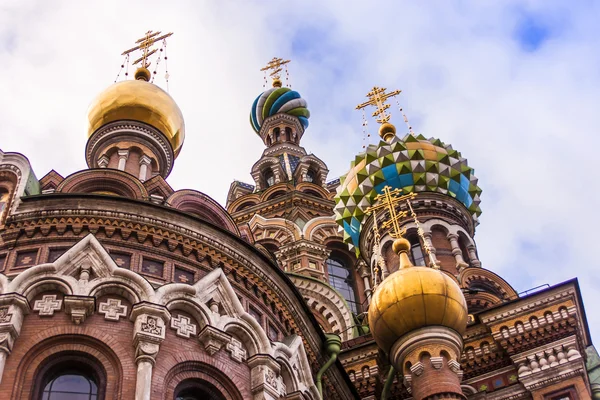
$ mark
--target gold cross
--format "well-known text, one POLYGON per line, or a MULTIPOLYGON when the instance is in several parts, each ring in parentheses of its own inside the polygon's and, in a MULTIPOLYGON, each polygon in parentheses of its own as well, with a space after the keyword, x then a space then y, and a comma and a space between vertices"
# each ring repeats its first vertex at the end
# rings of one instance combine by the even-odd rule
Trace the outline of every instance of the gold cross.
POLYGON ((122 55, 126 55, 133 52, 137 50, 142 50, 142 56, 133 62, 133 66, 141 61, 141 68, 147 68, 150 64, 148 57, 154 54, 158 50, 156 49, 151 50, 151 47, 157 42, 164 39, 170 37, 173 33, 168 33, 158 37, 156 37, 162 33, 160 31, 154 32, 150 31, 146 32, 145 36, 141 38, 136 41, 137 46, 134 47, 123 52, 122 55))
POLYGON ((372 106, 376 107, 376 111, 373 112, 372 117, 379 117, 375 120, 381 124, 388 122, 392 114, 386 112, 386 110, 390 108, 390 105, 385 103, 388 98, 395 96, 401 93, 401 90, 396 90, 385 94, 386 88, 382 88, 375 86, 366 96, 369 100, 356 106, 356 110, 362 109, 368 106, 372 106))
POLYGON ((396 239, 402 237, 406 231, 406 229, 401 229, 399 221, 407 215, 407 211, 396 211, 396 205, 397 203, 412 199, 418 195, 413 192, 401 196, 402 190, 397 188, 392 191, 390 186, 385 186, 383 189, 383 193, 375 197, 375 202, 379 202, 379 204, 367 208, 365 212, 368 214, 386 208, 390 215, 390 219, 380 225, 384 228, 393 227, 393 231, 389 233, 391 237, 396 239))
POLYGON ((274 57, 266 66, 260 69, 260 71, 263 71, 274 70, 270 72, 271 79, 278 80, 280 79, 280 73, 282 70, 282 66, 290 62, 292 60, 284 60, 280 58, 274 57))

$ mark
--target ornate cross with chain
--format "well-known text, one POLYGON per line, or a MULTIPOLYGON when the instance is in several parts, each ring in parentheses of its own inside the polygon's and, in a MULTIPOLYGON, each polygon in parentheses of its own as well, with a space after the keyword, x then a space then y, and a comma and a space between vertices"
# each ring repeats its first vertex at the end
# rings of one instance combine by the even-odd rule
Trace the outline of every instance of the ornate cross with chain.
POLYGON ((147 58, 155 53, 157 49, 151 49, 153 45, 157 42, 165 39, 171 36, 173 33, 169 33, 159 36, 162 31, 154 32, 150 31, 146 32, 145 36, 141 38, 136 41, 136 46, 123 52, 122 55, 126 55, 133 52, 137 50, 141 50, 142 56, 133 62, 133 66, 141 62, 141 68, 147 68, 150 64, 147 58))
POLYGON ((401 196, 402 190, 397 188, 392 190, 391 187, 386 185, 383 189, 383 192, 375 197, 375 201, 380 203, 367 208, 365 212, 368 214, 375 212, 381 209, 386 209, 391 217, 380 225, 383 228, 393 227, 392 233, 390 231, 390 236, 397 239, 402 237, 406 230, 400 227, 400 220, 408 215, 406 211, 396 211, 396 205, 401 202, 413 199, 417 194, 413 192, 401 196))
POLYGON ((390 108, 390 104, 386 104, 386 100, 391 97, 393 97, 401 93, 401 90, 396 90, 385 94, 386 88, 382 88, 375 86, 366 96, 369 100, 356 106, 356 109, 359 110, 364 108, 368 106, 373 106, 377 109, 372 114, 373 117, 377 117, 376 121, 381 124, 388 122, 392 114, 386 112, 386 110, 390 108))
POLYGON ((260 69, 260 71, 267 71, 272 70, 269 74, 273 80, 279 80, 280 78, 280 74, 282 70, 282 66, 290 62, 292 60, 283 60, 282 58, 274 57, 266 66, 260 69))

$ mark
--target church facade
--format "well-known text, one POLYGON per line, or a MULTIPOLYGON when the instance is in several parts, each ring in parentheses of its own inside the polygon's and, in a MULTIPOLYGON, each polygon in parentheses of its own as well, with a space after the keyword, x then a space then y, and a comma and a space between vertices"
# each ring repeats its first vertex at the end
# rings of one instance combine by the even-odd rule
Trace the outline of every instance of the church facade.
POLYGON ((482 189, 466 159, 448 144, 410 132, 400 138, 387 116, 380 127, 381 141, 357 156, 345 176, 329 178, 326 163, 300 146, 310 118, 306 100, 275 77, 273 87, 258 95, 251 108, 250 123, 266 150, 249 169, 254 183, 232 182, 225 207, 195 189, 175 190, 166 182, 185 139, 185 120, 173 98, 150 81, 150 73, 144 64, 132 79, 113 84, 93 101, 88 116, 87 169, 64 176, 53 170, 38 180, 25 155, 0 151, 0 399, 176 399, 416 399, 600 399, 600 359, 593 348, 577 279, 520 295, 503 278, 482 266, 474 239, 482 189), (378 196, 398 188, 407 198, 377 212, 378 196))

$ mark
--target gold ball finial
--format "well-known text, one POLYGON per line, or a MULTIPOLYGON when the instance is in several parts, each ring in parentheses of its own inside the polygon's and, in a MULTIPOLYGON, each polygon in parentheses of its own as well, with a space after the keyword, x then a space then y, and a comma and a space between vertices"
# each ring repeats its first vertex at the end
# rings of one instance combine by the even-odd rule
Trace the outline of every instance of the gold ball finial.
POLYGON ((136 80, 140 80, 148 82, 150 81, 151 75, 150 71, 146 68, 145 67, 141 67, 136 70, 136 71, 134 76, 136 80))
POLYGON ((273 81, 272 86, 275 87, 279 88, 282 87, 282 83, 280 79, 279 78, 275 78, 273 81))
POLYGON ((399 254, 402 252, 408 252, 410 249, 410 243, 407 239, 403 238, 395 239, 392 245, 392 248, 395 253, 399 254))
POLYGON ((386 141, 388 141, 396 135, 396 129, 394 125, 388 122, 385 122, 380 126, 379 131, 379 135, 386 141))

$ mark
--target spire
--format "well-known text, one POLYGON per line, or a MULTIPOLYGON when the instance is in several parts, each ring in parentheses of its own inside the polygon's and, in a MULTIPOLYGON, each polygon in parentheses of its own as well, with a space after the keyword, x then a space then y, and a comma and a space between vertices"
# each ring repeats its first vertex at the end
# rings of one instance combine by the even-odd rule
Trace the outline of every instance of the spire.
POLYGON ((391 113, 386 111, 391 107, 386 102, 388 98, 396 96, 401 93, 401 90, 396 90, 385 94, 386 88, 383 88, 375 86, 366 96, 369 100, 356 106, 357 110, 363 109, 368 106, 372 106, 376 108, 372 115, 373 117, 377 117, 376 121, 381 124, 379 130, 379 134, 385 141, 389 142, 396 134, 396 129, 394 125, 390 123, 391 113))

